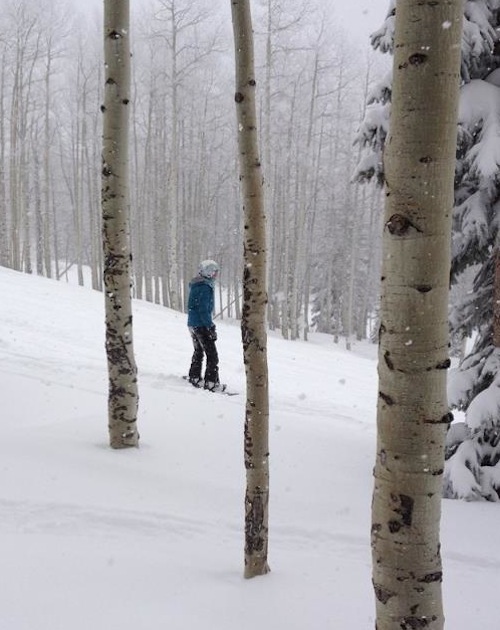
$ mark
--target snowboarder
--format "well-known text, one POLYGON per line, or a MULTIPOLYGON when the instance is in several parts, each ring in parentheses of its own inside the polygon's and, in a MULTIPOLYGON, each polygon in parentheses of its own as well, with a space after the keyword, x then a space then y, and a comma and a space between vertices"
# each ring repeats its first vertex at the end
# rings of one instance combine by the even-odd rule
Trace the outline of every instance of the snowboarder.
POLYGON ((213 392, 224 391, 225 386, 220 383, 218 365, 219 361, 217 349, 215 343, 217 339, 216 327, 212 319, 212 314, 214 307, 214 283, 219 271, 219 265, 214 260, 205 260, 200 263, 198 275, 192 279, 189 285, 188 312, 188 325, 194 348, 188 379, 191 384, 196 387, 202 387, 213 392), (202 371, 203 359, 206 354, 206 367, 203 380, 202 371))

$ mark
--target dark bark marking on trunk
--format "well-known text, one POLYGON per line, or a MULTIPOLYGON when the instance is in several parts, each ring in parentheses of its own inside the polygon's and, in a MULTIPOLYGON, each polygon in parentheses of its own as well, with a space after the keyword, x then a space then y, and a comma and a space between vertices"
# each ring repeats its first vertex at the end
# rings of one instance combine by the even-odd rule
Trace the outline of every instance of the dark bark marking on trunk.
POLYGON ((443 575, 442 571, 438 571, 431 573, 427 574, 421 578, 420 577, 417 581, 421 583, 425 583, 442 582, 443 576, 443 575))
POLYGON ((401 630, 418 630, 429 626, 430 620, 426 617, 420 617, 413 616, 409 617, 402 617, 400 626, 401 630))
POLYGON ((249 420, 249 412, 247 412, 247 416, 244 429, 244 445, 245 465, 246 469, 250 469, 254 467, 252 463, 253 455, 253 441, 250 433, 249 420))
POLYGON ((397 594, 396 593, 385 588, 379 585, 374 583, 373 585, 376 598, 385 605, 393 597, 397 594))
POLYGON ((418 285, 414 288, 420 293, 427 293, 431 291, 432 290, 432 286, 428 285, 418 285))
POLYGON ((379 392, 379 397, 389 406, 391 406, 395 404, 395 402, 389 395, 382 393, 384 392, 379 392))
POLYGON ((406 526, 411 526, 412 522, 412 516, 413 512, 414 502, 413 498, 406 495, 399 494, 400 503, 401 507, 395 511, 401 515, 402 519, 402 523, 406 526))
POLYGON ((453 415, 450 411, 444 415, 438 420, 437 421, 433 420, 424 420, 425 425, 426 424, 443 424, 450 425, 453 420, 453 415))
POLYGON ((236 103, 242 103, 244 99, 244 95, 240 92, 236 92, 235 95, 234 99, 236 103))
POLYGON ((410 56, 408 60, 410 64, 414 66, 418 66, 423 64, 427 61, 428 57, 428 55, 421 53, 415 53, 410 56))
POLYGON ((410 227, 411 223, 408 218, 400 214, 393 214, 385 225, 391 234, 397 236, 401 236, 407 233, 410 227))
POLYGON ((410 527, 412 524, 412 520, 414 504, 413 498, 402 494, 391 494, 391 499, 395 506, 393 510, 394 513, 400 516, 400 520, 392 519, 387 523, 390 533, 396 533, 403 527, 410 527))
POLYGON ((260 552, 265 548, 266 538, 266 529, 264 525, 264 516, 265 514, 263 496, 264 492, 257 486, 253 499, 247 495, 246 499, 247 509, 247 516, 245 526, 245 531, 246 549, 247 553, 260 552))
POLYGON ((415 230, 420 233, 422 233, 422 230, 408 219, 409 218, 399 213, 395 213, 390 217, 385 226, 389 231, 391 235, 396 236, 406 236, 412 227, 415 230))
MULTIPOLYGON (((423 420, 423 424, 436 424, 434 425, 444 424, 449 425, 453 419, 453 414, 449 413, 443 416, 439 419, 438 420, 430 418, 427 418, 423 420)), ((431 440, 431 444, 435 444, 435 440, 431 440)))
POLYGON ((442 370, 441 369, 447 370, 451 365, 451 362, 449 358, 448 358, 443 361, 439 363, 436 365, 436 369, 442 370))
POLYGON ((371 527, 371 533, 372 535, 376 534, 380 532, 382 528, 382 525, 378 523, 374 523, 371 527))
POLYGON ((402 526, 400 522, 395 520, 392 520, 388 522, 388 528, 391 533, 396 533, 400 530, 402 526))
POLYGON ((394 364, 391 359, 390 356, 390 352, 388 351, 386 351, 384 355, 384 359, 387 366, 389 370, 393 371, 394 369, 394 364))
POLYGON ((378 336, 379 343, 380 343, 382 336, 386 331, 386 328, 384 324, 382 322, 379 327, 378 336))
POLYGON ((433 161, 432 157, 428 156, 423 156, 425 157, 420 158, 420 160, 419 160, 421 163, 428 164, 432 162, 433 161))

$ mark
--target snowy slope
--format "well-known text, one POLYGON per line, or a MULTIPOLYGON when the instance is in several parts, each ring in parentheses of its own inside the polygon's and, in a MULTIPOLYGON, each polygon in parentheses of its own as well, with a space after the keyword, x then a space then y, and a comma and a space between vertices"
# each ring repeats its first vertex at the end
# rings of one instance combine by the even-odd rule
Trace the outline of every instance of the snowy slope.
MULTIPOLYGON (((374 627, 370 567, 369 526, 375 432, 376 376, 375 348, 359 344, 350 354, 319 334, 310 343, 288 342, 270 335, 271 435, 270 575, 253 580, 243 581, 243 459, 244 377, 238 324, 218 322, 221 378, 242 395, 229 398, 193 389, 179 378, 187 370, 191 349, 183 315, 141 301, 134 304, 135 348, 140 374, 140 449, 114 452, 107 447, 107 384, 103 331, 103 296, 91 290, 0 269, 0 367, 3 398, 0 449, 0 630, 163 630, 251 630, 257 623, 262 630, 370 629, 374 627)), ((500 549, 496 543, 500 509, 498 504, 468 504, 445 501, 443 519, 443 547, 447 627, 453 630, 499 630, 495 603, 500 585, 500 549)))

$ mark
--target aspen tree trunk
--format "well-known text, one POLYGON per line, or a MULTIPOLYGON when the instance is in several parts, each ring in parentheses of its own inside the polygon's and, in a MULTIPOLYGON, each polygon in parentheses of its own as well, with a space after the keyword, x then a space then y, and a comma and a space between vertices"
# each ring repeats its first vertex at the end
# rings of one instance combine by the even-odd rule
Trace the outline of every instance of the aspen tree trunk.
MULTIPOLYGON (((155 77, 151 71, 149 79, 147 102, 146 135, 144 141, 142 164, 142 180, 138 194, 136 212, 140 213, 141 229, 136 238, 140 243, 140 253, 142 261, 139 267, 143 274, 144 289, 143 293, 146 301, 153 302, 153 279, 154 261, 151 254, 152 245, 154 241, 152 228, 154 224, 154 196, 152 192, 156 169, 152 165, 154 161, 154 144, 155 140, 153 131, 154 119, 154 95, 156 90, 155 77)), ((150 51, 150 64, 153 64, 153 53, 150 51)))
POLYGON ((20 215, 19 204, 19 152, 18 129, 20 126, 20 104, 21 98, 20 81, 21 68, 24 61, 21 51, 20 43, 18 41, 16 49, 16 63, 14 73, 14 83, 12 89, 10 112, 9 147, 9 185, 10 207, 10 251, 11 255, 10 268, 21 271, 20 215))
POLYGON ((291 313, 292 283, 293 279, 290 271, 293 254, 292 248, 293 228, 293 222, 290 217, 290 211, 296 198, 296 191, 292 190, 294 178, 292 174, 293 163, 297 166, 292 158, 293 152, 293 142, 298 124, 296 120, 299 79, 294 82, 293 95, 291 101, 291 115, 288 130, 288 137, 285 164, 283 194, 281 206, 281 225, 282 231, 281 238, 282 244, 281 263, 281 290, 282 294, 281 317, 281 331, 284 339, 290 339, 292 311, 291 313))
POLYGON ((378 187, 374 183, 369 185, 371 186, 371 192, 369 205, 367 227, 367 239, 368 246, 365 255, 367 271, 361 291, 361 295, 363 319, 359 324, 357 335, 359 339, 364 339, 368 336, 372 340, 374 327, 371 323, 374 313, 373 305, 375 301, 373 297, 373 293, 379 274, 379 266, 378 261, 381 260, 380 249, 380 240, 379 236, 382 231, 383 216, 380 210, 382 193, 378 187))
POLYGON ((9 266, 10 255, 9 254, 10 248, 8 235, 7 212, 6 183, 6 127, 5 123, 6 115, 5 96, 6 76, 6 47, 4 47, 2 53, 2 59, 0 73, 0 265, 5 267, 9 266))
MULTIPOLYGON (((345 336, 346 338, 346 349, 350 351, 352 348, 352 337, 354 326, 354 308, 356 281, 356 272, 358 252, 359 230, 360 213, 359 184, 357 184, 353 195, 352 210, 353 215, 350 239, 350 257, 348 283, 347 287, 346 324, 345 336)), ((365 193, 363 189, 361 205, 364 205, 365 193)))
POLYGON ((392 110, 390 132, 385 151, 386 198, 383 254, 379 364, 378 435, 372 513, 372 540, 373 582, 376 599, 376 628, 382 630, 424 628, 428 630, 442 629, 444 624, 441 589, 442 575, 439 533, 445 433, 450 419, 446 395, 446 370, 449 365, 447 310, 459 74, 460 43, 463 5, 461 1, 435 0, 430 4, 417 0, 401 0, 397 3, 392 110))
POLYGON ((102 247, 100 246, 99 213, 99 172, 95 167, 98 163, 98 145, 95 141, 98 137, 97 131, 99 124, 98 112, 93 112, 90 125, 91 139, 85 143, 84 150, 84 157, 87 186, 88 221, 89 245, 89 252, 91 271, 91 285, 94 290, 102 290, 102 262, 101 257, 102 247))
POLYGON ((53 53, 52 48, 53 44, 50 36, 47 41, 46 62, 46 67, 44 80, 45 86, 44 121, 44 148, 42 182, 42 251, 45 274, 48 278, 52 278, 51 245, 50 214, 50 209, 52 200, 51 187, 51 131, 50 118, 51 96, 51 87, 52 57, 53 53))
MULTIPOLYGON (((351 346, 352 336, 355 328, 354 315, 354 308, 356 287, 358 286, 357 270, 358 260, 358 252, 362 221, 362 211, 366 205, 366 187, 363 188, 360 202, 360 184, 355 184, 353 199, 353 214, 350 239, 350 270, 348 278, 347 293, 346 342, 346 349, 351 351, 351 346)), ((368 94, 370 82, 370 73, 371 67, 368 61, 365 78, 363 97, 364 106, 359 121, 363 121, 366 111, 366 104, 368 100, 368 94)), ((361 156, 361 148, 359 148, 355 162, 358 164, 361 156)), ((359 322, 359 310, 356 319, 359 322)))
MULTIPOLYGON (((339 311, 340 290, 334 288, 340 286, 339 272, 337 258, 335 254, 327 261, 326 284, 327 288, 325 302, 322 309, 326 314, 325 320, 327 332, 333 335, 333 342, 338 344, 341 325, 339 311)), ((333 180, 337 181, 337 174, 341 161, 341 151, 342 99, 344 94, 345 82, 344 76, 345 70, 344 64, 340 63, 337 81, 334 120, 329 145, 329 162, 333 180)), ((332 190, 331 197, 329 204, 331 208, 326 227, 327 242, 334 244, 338 242, 337 233, 342 234, 342 222, 339 218, 338 206, 339 208, 337 184, 332 190)), ((336 246, 331 250, 336 251, 336 246)), ((341 212, 345 212, 344 207, 341 212)))
POLYGON ((29 180, 28 173, 29 156, 28 139, 29 114, 32 103, 30 96, 33 84, 34 69, 38 58, 40 37, 34 34, 35 20, 25 13, 25 7, 21 7, 15 19, 16 41, 14 55, 15 61, 11 70, 13 82, 11 93, 9 155, 9 187, 11 220, 10 225, 10 250, 12 257, 11 266, 15 269, 31 273, 31 247, 30 234, 31 230, 28 203, 29 180))
POLYGON ((80 141, 76 149, 78 156, 77 158, 78 168, 75 179, 75 196, 78 201, 77 205, 78 219, 78 262, 77 267, 79 283, 82 287, 85 281, 83 272, 84 254, 84 244, 85 238, 84 231, 85 227, 84 214, 85 203, 84 190, 84 185, 86 176, 84 160, 85 148, 87 141, 86 109, 87 87, 87 79, 84 75, 81 103, 81 107, 79 119, 81 128, 79 133, 80 141))
POLYGON ((138 404, 137 371, 133 349, 131 290, 131 262, 129 224, 128 153, 128 133, 130 77, 129 20, 129 0, 104 0, 104 46, 105 74, 103 142, 102 195, 106 343, 109 382, 108 403, 108 417, 110 445, 113 449, 138 446, 137 416, 138 404))
POLYGON ((178 243, 179 203, 178 187, 179 167, 179 154, 178 131, 179 122, 178 89, 179 73, 178 68, 177 19, 176 6, 173 0, 169 7, 172 21, 171 44, 172 49, 171 64, 171 77, 172 83, 171 102, 172 128, 170 142, 170 168, 168 180, 168 191, 167 195, 169 215, 168 220, 168 305, 175 310, 179 310, 180 301, 179 290, 178 257, 177 253, 178 243))
POLYGON ((72 178, 73 222, 74 245, 75 249, 73 260, 76 263, 78 283, 80 287, 84 285, 83 267, 83 217, 81 193, 83 178, 84 177, 81 159, 83 143, 85 139, 83 135, 83 131, 84 110, 82 104, 82 99, 85 93, 86 87, 86 80, 84 75, 83 62, 80 50, 80 56, 78 61, 77 80, 77 84, 78 96, 76 100, 76 110, 75 133, 72 150, 72 178))
MULTIPOLYGON (((140 89, 134 78, 134 96, 132 100, 133 169, 134 177, 132 181, 133 197, 131 201, 133 209, 131 213, 133 220, 131 224, 132 238, 132 248, 134 252, 133 270, 134 284, 134 297, 140 299, 144 298, 145 256, 145 247, 144 243, 145 233, 145 224, 147 201, 144 193, 147 168, 146 160, 142 162, 139 155, 139 136, 138 125, 139 109, 138 104, 139 100, 138 93, 140 89), (143 165, 145 170, 140 171, 143 165)), ((146 119, 146 136, 145 145, 147 148, 151 119, 150 114, 146 119)))
POLYGON ((302 149, 306 158, 303 164, 297 160, 298 170, 297 174, 298 192, 296 196, 298 207, 295 219, 296 227, 292 281, 291 294, 291 309, 292 315, 291 328, 292 332, 291 338, 297 340, 300 336, 301 321, 302 319, 304 337, 307 338, 306 325, 307 320, 308 302, 304 299, 306 279, 308 264, 308 224, 314 211, 311 204, 312 184, 313 175, 315 171, 315 159, 313 143, 313 137, 315 129, 317 92, 319 69, 319 52, 316 52, 315 57, 310 97, 306 141, 302 149))
POLYGON ((27 113, 29 101, 29 95, 26 95, 26 104, 23 108, 22 119, 22 123, 19 129, 20 142, 19 187, 20 212, 21 220, 21 268, 26 273, 32 273, 31 236, 31 216, 29 204, 29 198, 30 182, 28 166, 30 159, 30 150, 28 138, 28 128, 29 122, 27 117, 27 113))
POLYGON ((324 136, 324 117, 322 117, 320 124, 318 144, 313 159, 313 165, 312 170, 315 174, 312 192, 312 199, 308 229, 305 258, 306 264, 304 287, 303 307, 304 311, 303 336, 304 341, 308 341, 309 327, 309 313, 311 290, 311 266, 310 262, 315 232, 315 225, 317 216, 318 200, 320 185, 319 165, 321 164, 322 159, 324 136))
POLYGON ((34 204, 34 227, 36 271, 37 275, 43 276, 43 236, 42 219, 41 196, 40 173, 40 160, 38 152, 39 141, 38 136, 38 127, 33 125, 32 133, 35 137, 30 139, 33 150, 32 166, 33 168, 33 182, 34 204))
POLYGON ((252 23, 249 0, 231 0, 232 17, 235 49, 236 87, 235 97, 238 126, 238 145, 242 202, 244 209, 244 242, 243 311, 241 325, 247 388, 244 444, 246 475, 245 516, 245 577, 249 578, 265 574, 270 571, 267 559, 268 551, 269 452, 268 439, 269 414, 266 315, 267 300, 266 279, 266 221, 264 212, 263 179, 258 149, 258 141, 255 96, 255 82, 252 23))
MULTIPOLYGON (((267 22, 265 64, 264 102, 263 121, 263 135, 264 165, 267 175, 264 185, 264 199, 265 207, 277 209, 274 203, 276 192, 276 188, 271 186, 270 175, 272 171, 271 158, 271 85, 273 70, 272 13, 272 0, 267 0, 267 22)), ((276 211, 269 218, 271 225, 269 232, 269 259, 268 290, 271 297, 268 303, 268 321, 271 329, 274 329, 275 323, 273 308, 273 296, 275 293, 276 276, 275 271, 277 265, 275 259, 277 251, 276 226, 277 220, 276 211)))
POLYGON ((20 174, 23 226, 23 242, 22 249, 23 268, 26 273, 33 273, 32 252, 32 221, 31 192, 32 187, 30 167, 33 161, 32 150, 30 143, 30 128, 35 125, 31 115, 34 102, 32 95, 35 89, 34 83, 40 52, 41 34, 37 33, 33 38, 33 47, 28 58, 29 62, 26 68, 25 96, 23 100, 21 123, 19 130, 21 151, 20 156, 20 174))

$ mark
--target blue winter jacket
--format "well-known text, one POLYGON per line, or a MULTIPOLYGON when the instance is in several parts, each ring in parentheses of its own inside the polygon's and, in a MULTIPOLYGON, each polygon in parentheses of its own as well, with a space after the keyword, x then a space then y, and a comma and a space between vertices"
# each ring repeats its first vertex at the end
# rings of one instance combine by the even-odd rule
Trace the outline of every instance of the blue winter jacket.
POLYGON ((197 276, 191 280, 189 285, 188 312, 188 327, 210 327, 213 325, 212 314, 214 307, 214 284, 212 280, 197 276))

